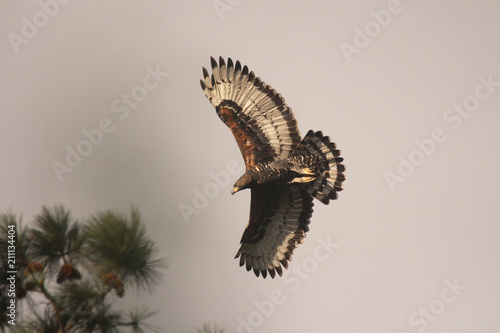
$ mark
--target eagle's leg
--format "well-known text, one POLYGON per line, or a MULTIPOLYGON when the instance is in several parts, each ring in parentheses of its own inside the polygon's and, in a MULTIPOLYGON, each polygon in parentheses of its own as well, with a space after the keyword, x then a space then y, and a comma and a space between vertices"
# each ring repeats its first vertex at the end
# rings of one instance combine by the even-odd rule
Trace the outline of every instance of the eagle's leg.
POLYGON ((317 175, 317 174, 313 169, 309 168, 305 167, 307 168, 299 168, 292 170, 295 171, 298 175, 298 177, 294 177, 291 181, 290 183, 305 183, 310 182, 316 179, 317 175))

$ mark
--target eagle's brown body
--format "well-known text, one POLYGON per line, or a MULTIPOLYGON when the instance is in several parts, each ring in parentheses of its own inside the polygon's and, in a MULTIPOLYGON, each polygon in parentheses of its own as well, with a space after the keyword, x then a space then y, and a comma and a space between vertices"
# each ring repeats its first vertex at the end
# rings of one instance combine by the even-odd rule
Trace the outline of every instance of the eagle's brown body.
POLYGON ((234 185, 232 193, 247 188, 251 188, 251 202, 249 223, 242 236, 241 245, 236 257, 240 257, 240 265, 246 265, 247 270, 253 269, 256 275, 266 277, 268 272, 274 279, 276 272, 282 276, 282 266, 286 268, 295 248, 302 242, 310 222, 314 197, 327 205, 331 199, 337 199, 337 192, 343 189, 342 183, 345 179, 342 158, 334 143, 320 132, 309 131, 302 140, 293 113, 278 93, 238 62, 234 65, 230 58, 227 63, 220 57, 219 64, 211 57, 212 75, 204 68, 201 84, 206 96, 215 108, 220 119, 229 127, 237 142, 246 165, 246 171, 234 185))
MULTIPOLYGON (((310 181, 316 178, 319 174, 319 167, 315 164, 318 159, 316 156, 309 156, 312 158, 305 158, 302 156, 293 156, 284 160, 279 159, 268 162, 259 163, 251 167, 245 172, 251 176, 251 181, 249 185, 255 185, 253 186, 263 185, 267 183, 275 183, 276 185, 289 184, 294 182, 298 182, 302 183, 310 181)), ((246 186, 245 188, 252 187, 250 186, 246 186)))

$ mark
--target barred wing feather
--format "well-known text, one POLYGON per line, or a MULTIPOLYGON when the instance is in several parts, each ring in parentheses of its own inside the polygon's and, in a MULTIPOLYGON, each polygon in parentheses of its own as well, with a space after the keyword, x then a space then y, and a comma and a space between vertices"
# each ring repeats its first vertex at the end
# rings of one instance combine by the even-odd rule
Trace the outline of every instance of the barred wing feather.
POLYGON ((286 158, 290 156, 301 140, 296 119, 291 109, 287 105, 281 95, 259 78, 245 66, 242 68, 238 60, 235 65, 230 57, 226 63, 220 56, 218 65, 215 59, 211 57, 212 76, 208 73, 207 69, 203 68, 204 79, 199 81, 206 96, 215 108, 219 117, 231 130, 236 140, 244 159, 247 169, 258 163, 278 158, 286 158))
POLYGON ((276 274, 282 276, 282 267, 287 268, 296 247, 302 242, 305 237, 313 210, 313 198, 298 184, 286 184, 288 185, 251 188, 251 206, 249 223, 243 234, 241 241, 241 246, 235 258, 240 257, 240 266, 245 265, 248 271, 253 270, 257 277, 261 274, 265 278, 268 272, 273 279, 276 274))

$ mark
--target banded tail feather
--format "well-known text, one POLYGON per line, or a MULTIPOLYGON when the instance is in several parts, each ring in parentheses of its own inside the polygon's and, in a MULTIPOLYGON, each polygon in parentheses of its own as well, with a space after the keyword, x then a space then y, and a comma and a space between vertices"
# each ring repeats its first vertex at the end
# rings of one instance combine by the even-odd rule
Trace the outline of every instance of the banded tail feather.
POLYGON ((303 188, 311 195, 320 201, 324 204, 328 204, 330 200, 338 199, 337 192, 342 191, 344 187, 342 183, 345 179, 344 171, 346 167, 341 163, 344 159, 340 156, 340 152, 328 136, 324 136, 322 132, 310 130, 305 136, 293 154, 294 156, 315 157, 311 159, 315 163, 310 167, 315 170, 317 174, 316 178, 312 181, 301 184, 303 188))

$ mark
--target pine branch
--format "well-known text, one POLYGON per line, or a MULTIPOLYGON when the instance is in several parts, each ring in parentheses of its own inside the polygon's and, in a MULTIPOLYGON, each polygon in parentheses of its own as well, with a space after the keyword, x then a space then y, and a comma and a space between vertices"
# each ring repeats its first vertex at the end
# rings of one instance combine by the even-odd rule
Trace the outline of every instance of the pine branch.
POLYGON ((42 293, 49 301, 53 307, 56 318, 58 329, 57 333, 66 333, 66 331, 61 319, 61 311, 58 306, 55 299, 54 298, 48 291, 45 286, 45 280, 40 281, 40 288, 42 293))

